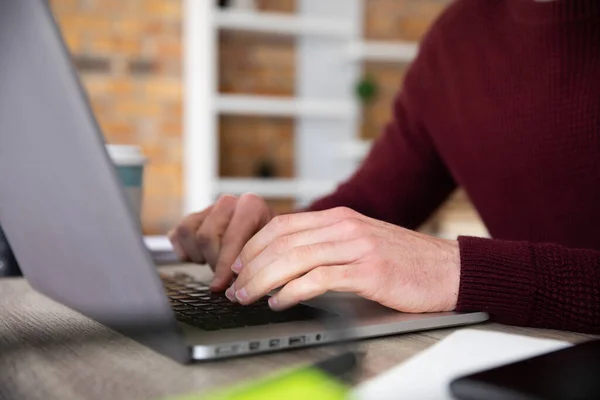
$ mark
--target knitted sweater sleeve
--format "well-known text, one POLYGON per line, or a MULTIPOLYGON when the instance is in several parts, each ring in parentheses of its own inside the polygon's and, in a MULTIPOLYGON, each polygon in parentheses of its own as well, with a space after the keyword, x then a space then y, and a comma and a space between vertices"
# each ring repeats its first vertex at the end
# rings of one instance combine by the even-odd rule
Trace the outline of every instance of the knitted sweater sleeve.
POLYGON ((457 307, 459 311, 474 310, 489 312, 498 322, 517 325, 576 331, 600 334, 600 252, 586 249, 573 249, 558 245, 523 242, 515 242, 467 237, 459 237, 461 260, 461 274, 459 296, 457 307))

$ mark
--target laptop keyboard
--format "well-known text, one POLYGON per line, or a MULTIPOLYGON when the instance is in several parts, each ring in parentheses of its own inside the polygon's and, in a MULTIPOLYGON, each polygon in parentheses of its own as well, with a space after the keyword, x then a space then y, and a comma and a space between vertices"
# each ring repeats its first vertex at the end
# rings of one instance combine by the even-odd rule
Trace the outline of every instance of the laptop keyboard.
POLYGON ((318 319, 332 314, 316 308, 300 304, 284 311, 276 312, 270 309, 267 296, 251 305, 243 306, 237 303, 233 303, 222 293, 211 293, 209 286, 186 275, 178 276, 161 276, 168 298, 178 320, 189 325, 195 326, 207 331, 213 331, 271 324, 318 319))

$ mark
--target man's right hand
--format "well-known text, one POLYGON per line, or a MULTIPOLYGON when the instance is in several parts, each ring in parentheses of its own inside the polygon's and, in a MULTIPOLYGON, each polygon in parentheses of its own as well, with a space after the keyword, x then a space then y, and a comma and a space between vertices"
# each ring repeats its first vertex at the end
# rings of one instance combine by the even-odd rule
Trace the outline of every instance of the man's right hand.
POLYGON ((179 258, 183 261, 188 261, 200 264, 209 263, 215 274, 210 286, 213 291, 222 291, 230 286, 233 276, 232 265, 236 260, 245 244, 275 216, 268 207, 264 199, 252 194, 246 194, 238 198, 227 195, 222 196, 215 204, 200 212, 192 214, 184 218, 168 235, 179 258))

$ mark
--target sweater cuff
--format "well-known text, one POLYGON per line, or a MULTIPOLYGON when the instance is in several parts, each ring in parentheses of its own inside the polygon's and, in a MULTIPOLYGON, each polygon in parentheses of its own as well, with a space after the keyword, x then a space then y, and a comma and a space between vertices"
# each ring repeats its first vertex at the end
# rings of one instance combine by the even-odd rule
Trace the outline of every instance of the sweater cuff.
POLYGON ((528 325, 535 296, 534 281, 534 270, 530 246, 527 242, 514 242, 468 237, 458 237, 460 251, 461 267, 460 285, 457 306, 457 311, 478 311, 487 312, 498 322, 517 325, 528 325))

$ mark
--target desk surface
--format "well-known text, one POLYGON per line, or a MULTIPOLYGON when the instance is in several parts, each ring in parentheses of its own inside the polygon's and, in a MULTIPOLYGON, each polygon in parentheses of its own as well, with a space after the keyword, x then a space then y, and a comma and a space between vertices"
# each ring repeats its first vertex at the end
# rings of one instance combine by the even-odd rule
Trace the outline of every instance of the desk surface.
MULTIPOLYGON (((332 347, 326 346, 223 361, 200 363, 188 366, 178 364, 37 293, 22 279, 0 280, 0 398, 19 399, 153 399, 178 394, 204 391, 270 373, 275 369, 315 361, 334 353, 332 347)), ((369 379, 426 348, 450 334, 454 329, 438 330, 363 341, 360 345, 367 355, 358 381, 369 379)), ((577 342, 594 337, 590 335, 502 326, 488 322, 471 328, 498 331, 577 342)))

